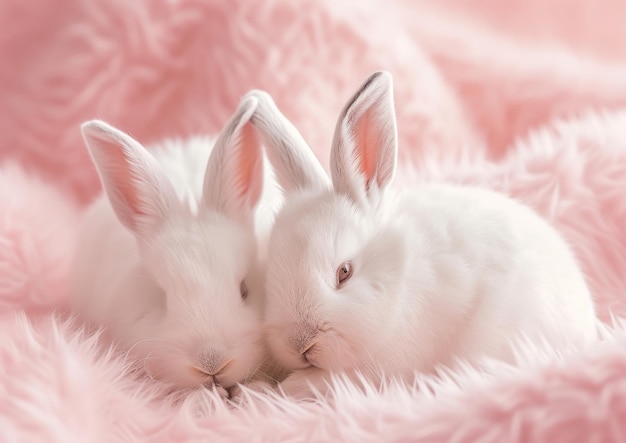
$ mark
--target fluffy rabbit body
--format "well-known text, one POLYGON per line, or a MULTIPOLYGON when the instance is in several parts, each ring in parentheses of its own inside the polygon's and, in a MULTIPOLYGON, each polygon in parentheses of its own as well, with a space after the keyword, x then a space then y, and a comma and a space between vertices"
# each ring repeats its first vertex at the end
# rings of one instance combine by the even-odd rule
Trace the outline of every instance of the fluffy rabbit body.
POLYGON ((330 161, 332 184, 306 144, 276 107, 268 95, 258 90, 249 94, 259 99, 259 108, 252 120, 262 131, 271 161, 288 194, 285 205, 277 217, 269 245, 265 319, 270 349, 280 363, 293 372, 281 385, 289 395, 310 395, 309 386, 324 392, 331 372, 359 373, 375 383, 382 375, 399 377, 409 382, 417 372, 430 373, 439 365, 454 365, 456 358, 472 362, 483 355, 510 361, 513 356, 512 345, 519 336, 546 341, 555 346, 579 345, 596 336, 594 305, 574 255, 559 234, 531 209, 503 195, 483 189, 440 184, 388 188, 395 175, 397 154, 396 131, 391 76, 383 71, 372 75, 343 109, 336 128, 330 161))
POLYGON ((263 152, 250 119, 257 106, 256 98, 246 98, 216 139, 198 137, 184 141, 169 141, 148 151, 131 137, 101 121, 86 122, 82 127, 83 136, 99 173, 105 193, 86 211, 78 249, 73 307, 85 320, 100 327, 152 376, 176 387, 216 386, 221 392, 249 379, 264 358, 260 320, 262 305, 262 285, 255 232, 260 235, 269 229, 273 214, 272 178, 264 162, 263 152))

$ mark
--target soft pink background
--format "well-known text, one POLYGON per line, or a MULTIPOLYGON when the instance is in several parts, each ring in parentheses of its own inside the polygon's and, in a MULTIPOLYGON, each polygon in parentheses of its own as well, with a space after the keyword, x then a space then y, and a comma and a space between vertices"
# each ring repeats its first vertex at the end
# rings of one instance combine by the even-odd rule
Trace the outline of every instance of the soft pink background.
POLYGON ((0 320, 0 441, 137 441, 257 440, 452 441, 619 441, 626 433, 626 336, 621 329, 607 334, 603 344, 564 360, 553 352, 526 352, 517 371, 499 367, 477 374, 456 374, 462 389, 451 383, 436 384, 437 398, 400 388, 365 396, 349 390, 339 391, 336 404, 298 405, 276 398, 258 409, 235 411, 210 407, 211 414, 195 414, 211 397, 201 392, 174 406, 155 399, 154 388, 124 374, 122 363, 51 312, 65 308, 72 251, 79 211, 100 189, 80 137, 79 123, 95 117, 109 121, 146 144, 164 137, 218 131, 248 88, 267 89, 326 164, 335 118, 350 93, 375 69, 386 69, 394 75, 402 164, 413 163, 421 179, 477 183, 509 193, 529 203, 561 230, 578 254, 603 320, 626 314, 626 2, 619 0, 535 0, 351 1, 137 0, 6 0, 0 3, 0 320))

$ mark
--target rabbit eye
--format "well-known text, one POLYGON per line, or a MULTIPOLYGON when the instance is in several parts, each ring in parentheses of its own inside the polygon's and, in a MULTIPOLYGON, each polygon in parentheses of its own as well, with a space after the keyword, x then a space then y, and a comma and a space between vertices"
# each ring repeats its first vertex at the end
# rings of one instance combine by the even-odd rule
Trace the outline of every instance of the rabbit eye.
POLYGON ((337 287, 339 287, 343 284, 350 279, 353 273, 353 267, 351 262, 345 262, 340 265, 336 272, 337 283, 337 287))
POLYGON ((245 300, 248 294, 248 290, 244 280, 242 280, 240 286, 240 292, 242 300, 245 300))

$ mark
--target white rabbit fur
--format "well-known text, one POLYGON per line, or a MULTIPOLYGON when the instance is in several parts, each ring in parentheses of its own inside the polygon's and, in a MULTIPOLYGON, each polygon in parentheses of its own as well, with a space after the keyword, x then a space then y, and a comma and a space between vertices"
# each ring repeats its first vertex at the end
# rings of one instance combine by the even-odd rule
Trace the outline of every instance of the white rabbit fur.
POLYGON ((284 187, 290 192, 276 220, 269 244, 265 319, 270 349, 284 367, 293 371, 281 385, 286 394, 297 396, 311 395, 310 387, 325 393, 332 372, 343 372, 356 381, 358 374, 375 383, 384 377, 400 377, 409 383, 416 372, 427 373, 461 359, 471 363, 483 355, 512 361, 512 345, 520 336, 545 341, 555 346, 582 345, 597 336, 593 302, 573 253, 555 229, 529 208, 508 197, 488 190, 441 184, 405 187, 402 180, 392 189, 386 189, 394 178, 397 158, 396 129, 391 76, 383 71, 372 75, 346 105, 338 121, 331 153, 332 184, 309 148, 286 121, 268 95, 260 90, 249 93, 259 99, 259 108, 253 119, 261 130, 269 156, 284 187), (339 268, 348 261, 352 266, 352 277, 338 285, 339 268))
POLYGON ((75 285, 72 298, 73 307, 86 321, 100 327, 152 376, 178 388, 214 385, 225 396, 226 390, 250 379, 266 356, 259 317, 263 308, 261 256, 255 237, 267 238, 280 197, 250 119, 258 102, 249 97, 243 101, 218 138, 194 137, 187 140, 169 140, 147 150, 129 136, 101 121, 86 122, 82 127, 83 136, 103 183, 104 192, 84 214, 76 260, 75 285), (240 282, 245 279, 249 295, 242 301, 240 282))

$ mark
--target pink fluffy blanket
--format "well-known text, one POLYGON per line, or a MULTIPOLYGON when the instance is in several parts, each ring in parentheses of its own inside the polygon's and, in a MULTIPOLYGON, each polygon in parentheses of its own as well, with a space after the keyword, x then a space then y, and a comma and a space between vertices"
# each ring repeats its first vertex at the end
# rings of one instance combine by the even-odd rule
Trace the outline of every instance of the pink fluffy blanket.
POLYGON ((214 441, 626 442, 626 328, 612 319, 626 316, 626 6, 623 0, 508 0, 377 1, 206 0, 6 0, 0 3, 0 356, 0 438, 3 442, 214 441), (234 411, 214 402, 208 393, 199 391, 175 403, 163 400, 154 386, 127 373, 124 360, 108 351, 75 324, 62 319, 79 210, 98 192, 98 181, 79 136, 78 123, 96 116, 115 124, 146 144, 164 137, 218 131, 243 94, 251 88, 267 89, 326 164, 334 122, 341 105, 367 75, 378 68, 394 74, 402 162, 413 163, 421 179, 475 183, 506 192, 530 204, 558 227, 575 249, 592 289, 600 319, 608 325, 600 343, 579 353, 522 347, 516 367, 489 362, 480 370, 466 370, 426 380, 416 387, 395 386, 363 393, 339 382, 333 403, 298 403, 275 397, 259 397, 246 408, 234 411))

